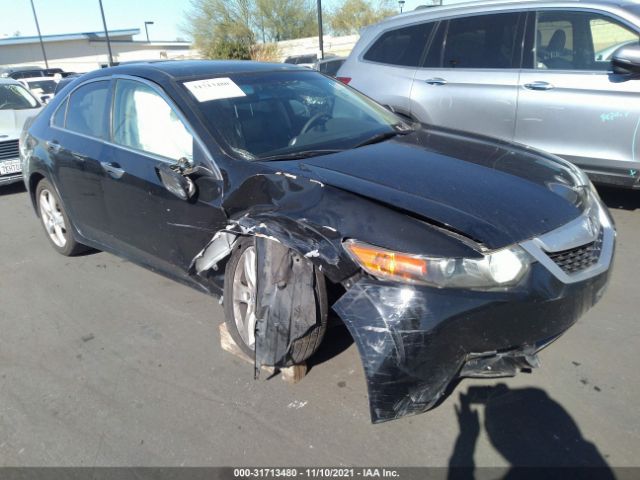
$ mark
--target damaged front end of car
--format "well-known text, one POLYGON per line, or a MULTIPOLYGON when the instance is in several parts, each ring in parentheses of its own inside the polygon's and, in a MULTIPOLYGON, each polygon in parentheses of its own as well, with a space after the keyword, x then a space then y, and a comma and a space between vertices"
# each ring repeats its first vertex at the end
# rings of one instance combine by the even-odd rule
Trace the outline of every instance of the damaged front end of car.
POLYGON ((341 284, 345 291, 332 306, 351 333, 361 356, 368 387, 371 418, 375 424, 432 409, 457 377, 491 378, 515 375, 519 370, 538 367, 537 352, 559 337, 585 312, 601 298, 607 284, 614 250, 615 230, 596 195, 575 221, 535 238, 493 251, 442 227, 399 214, 379 204, 305 178, 275 174, 253 177, 251 189, 278 203, 263 204, 248 211, 238 211, 225 230, 218 233, 208 246, 195 258, 192 267, 195 274, 202 275, 224 260, 240 237, 255 236, 258 267, 257 314, 255 354, 256 373, 263 366, 285 367, 292 364, 290 350, 293 343, 314 327, 313 268, 319 268, 331 282, 341 284), (414 244, 404 244, 405 251, 415 251, 421 243, 430 255, 402 253, 375 245, 400 236, 369 228, 372 217, 402 230, 414 244), (367 243, 354 239, 367 235, 367 243))

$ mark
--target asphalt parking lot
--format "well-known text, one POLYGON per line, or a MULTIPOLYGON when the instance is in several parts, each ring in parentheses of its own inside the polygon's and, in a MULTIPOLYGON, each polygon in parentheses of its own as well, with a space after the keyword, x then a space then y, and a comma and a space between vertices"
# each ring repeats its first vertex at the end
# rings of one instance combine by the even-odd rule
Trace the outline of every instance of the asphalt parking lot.
POLYGON ((100 252, 74 258, 61 257, 50 247, 21 185, 0 188, 0 466, 177 466, 260 465, 450 466, 569 465, 640 466, 640 417, 636 411, 639 397, 640 331, 637 271, 640 261, 640 192, 600 190, 613 213, 619 233, 614 275, 605 298, 562 338, 541 354, 542 368, 515 378, 495 381, 463 380, 438 407, 428 413, 375 426, 370 424, 365 381, 358 354, 343 328, 333 328, 305 380, 294 386, 277 379, 253 381, 252 366, 220 349, 218 328, 224 312, 216 300, 108 254, 100 252))

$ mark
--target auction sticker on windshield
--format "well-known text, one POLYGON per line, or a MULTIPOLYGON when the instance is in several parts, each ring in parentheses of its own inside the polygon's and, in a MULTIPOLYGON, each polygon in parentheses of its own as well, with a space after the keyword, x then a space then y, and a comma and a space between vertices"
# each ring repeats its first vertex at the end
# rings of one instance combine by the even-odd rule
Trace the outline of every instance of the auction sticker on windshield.
POLYGON ((20 159, 15 159, 17 160, 13 160, 2 162, 0 162, 0 175, 3 175, 19 173, 21 172, 21 168, 20 159))
POLYGON ((202 80, 186 82, 184 84, 187 89, 192 93, 199 102, 203 102, 221 99, 241 97, 246 95, 238 85, 233 82, 230 78, 223 77, 221 78, 214 78, 202 80))

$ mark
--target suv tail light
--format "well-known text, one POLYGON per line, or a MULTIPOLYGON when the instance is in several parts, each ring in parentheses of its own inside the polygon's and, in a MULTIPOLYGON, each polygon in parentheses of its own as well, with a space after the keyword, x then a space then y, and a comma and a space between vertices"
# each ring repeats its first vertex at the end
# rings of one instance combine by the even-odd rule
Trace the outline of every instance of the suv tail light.
POLYGON ((352 78, 350 77, 336 77, 337 79, 338 80, 345 84, 349 84, 352 78))

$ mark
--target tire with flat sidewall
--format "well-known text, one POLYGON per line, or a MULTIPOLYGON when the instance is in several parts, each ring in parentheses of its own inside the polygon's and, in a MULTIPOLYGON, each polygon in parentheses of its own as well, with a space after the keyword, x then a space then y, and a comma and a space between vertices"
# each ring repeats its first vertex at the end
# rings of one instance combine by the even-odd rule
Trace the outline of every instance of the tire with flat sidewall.
MULTIPOLYGON (((293 343, 291 357, 294 364, 302 363, 314 354, 319 347, 326 331, 328 314, 328 306, 325 279, 321 272, 314 265, 316 310, 316 325, 304 336, 293 343)), ((255 245, 254 237, 240 239, 235 246, 225 270, 224 290, 223 301, 225 313, 225 321, 229 333, 237 345, 241 348, 243 352, 251 358, 255 356, 254 350, 247 346, 238 332, 234 317, 233 300, 233 280, 236 269, 243 252, 249 247, 255 245)))

